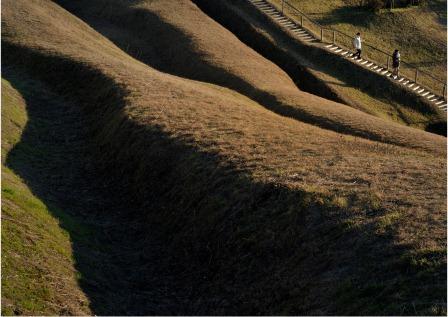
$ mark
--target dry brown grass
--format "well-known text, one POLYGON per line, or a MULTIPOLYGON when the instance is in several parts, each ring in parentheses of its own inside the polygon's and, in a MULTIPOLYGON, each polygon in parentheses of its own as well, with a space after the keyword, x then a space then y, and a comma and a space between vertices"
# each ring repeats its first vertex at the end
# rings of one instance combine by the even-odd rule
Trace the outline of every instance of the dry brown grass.
POLYGON ((438 147, 445 139, 411 129, 405 128, 401 125, 363 113, 350 107, 321 98, 299 90, 294 83, 280 68, 241 43, 234 35, 212 20, 189 1, 168 2, 164 1, 141 1, 136 3, 131 1, 98 1, 91 1, 72 3, 67 6, 123 48, 132 52, 144 62, 163 71, 180 76, 224 86, 237 91, 255 100, 262 105, 275 112, 336 131, 394 144, 423 148, 431 148, 436 143, 438 147))
MULTIPOLYGON (((315 121, 328 122, 326 130, 299 120, 303 118, 291 111, 291 119, 279 115, 247 97, 226 88, 166 74, 132 58, 86 24, 52 2, 45 0, 6 0, 3 4, 3 38, 7 63, 19 64, 45 79, 69 98, 75 98, 86 105, 86 111, 97 117, 98 145, 105 160, 130 180, 130 187, 139 198, 159 208, 155 216, 167 232, 176 232, 173 245, 199 254, 207 248, 209 267, 223 270, 203 288, 220 295, 228 272, 239 278, 228 286, 242 292, 236 307, 213 312, 284 313, 311 312, 317 313, 350 312, 362 303, 355 300, 343 307, 330 299, 337 295, 338 285, 349 277, 356 285, 368 276, 363 265, 385 265, 379 270, 367 271, 382 281, 400 307, 419 299, 406 292, 389 272, 395 272, 395 261, 407 253, 433 251, 440 255, 445 251, 446 191, 445 138, 390 123, 339 104, 299 91, 282 71, 247 48, 188 2, 180 1, 182 11, 172 10, 177 1, 156 1, 139 3, 160 19, 175 26, 189 38, 195 39, 192 54, 204 56, 199 61, 227 71, 258 91, 263 91, 275 97, 280 107, 291 107, 315 121), (343 219, 343 224, 352 226, 348 235, 333 232, 333 218, 343 219), (307 282, 295 294, 289 283, 307 282), (364 135, 363 138, 335 132, 341 127, 348 133, 364 135), (213 30, 213 34, 193 28, 198 23, 204 23, 201 29, 213 30), (385 251, 389 258, 368 258, 385 251), (263 261, 272 271, 264 275, 263 261), (250 256, 239 262, 231 256, 250 256), (382 140, 399 146, 369 140, 369 138, 382 140), (258 301, 262 298, 270 298, 264 303, 258 301)), ((440 288, 428 295, 428 303, 417 303, 426 313, 439 308, 440 288)), ((412 290, 419 289, 419 283, 435 283, 432 276, 412 284, 404 274, 404 282, 412 290)), ((381 307, 381 297, 369 312, 383 312, 388 307, 399 313, 397 306, 381 307)), ((191 62, 181 56, 192 52, 174 49, 172 55, 180 59, 179 64, 191 62)), ((443 278, 442 269, 437 267, 436 278, 443 278)), ((231 289, 229 301, 238 293, 231 289)))
MULTIPOLYGON (((354 34, 361 31, 366 42, 386 52, 391 52, 396 48, 400 49, 403 60, 417 67, 434 75, 442 81, 446 79, 446 0, 431 0, 420 6, 395 10, 391 12, 387 10, 375 13, 352 5, 355 4, 339 0, 330 2, 320 3, 311 0, 299 1, 292 0, 291 3, 306 13, 322 25, 329 26, 347 34, 354 34), (396 32, 396 28, 400 28, 400 32, 396 32)), ((441 84, 433 83, 434 87, 429 88, 437 89, 441 88, 441 84)), ((273 2, 280 6, 281 1, 275 0, 273 2)), ((364 53, 372 54, 367 48, 364 53)))
POLYGON ((442 134, 446 120, 443 112, 422 98, 418 98, 398 84, 366 70, 333 54, 329 53, 319 45, 308 45, 300 41, 295 40, 293 34, 280 28, 278 24, 256 9, 247 2, 235 2, 224 0, 213 2, 194 0, 203 10, 237 35, 244 42, 254 48, 264 56, 275 62, 288 72, 305 90, 333 100, 340 101, 364 112, 396 122, 415 127, 442 134))

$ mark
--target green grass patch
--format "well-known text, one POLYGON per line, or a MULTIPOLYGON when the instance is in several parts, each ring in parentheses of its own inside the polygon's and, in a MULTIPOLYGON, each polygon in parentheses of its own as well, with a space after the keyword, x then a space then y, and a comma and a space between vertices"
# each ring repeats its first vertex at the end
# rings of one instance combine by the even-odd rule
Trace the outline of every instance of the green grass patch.
MULTIPOLYGON (((72 217, 53 206, 49 206, 33 194, 31 190, 24 181, 9 168, 2 163, 2 299, 3 303, 2 310, 2 315, 56 315, 65 313, 60 307, 69 303, 59 303, 64 296, 61 292, 71 291, 81 298, 78 287, 70 233, 75 233, 78 238, 89 239, 89 230, 72 217)), ((20 142, 22 131, 27 123, 27 117, 25 101, 15 89, 6 80, 2 79, 2 162, 12 148, 20 142)), ((16 156, 25 155, 36 151, 25 144, 21 144, 24 150, 16 152, 16 156)))

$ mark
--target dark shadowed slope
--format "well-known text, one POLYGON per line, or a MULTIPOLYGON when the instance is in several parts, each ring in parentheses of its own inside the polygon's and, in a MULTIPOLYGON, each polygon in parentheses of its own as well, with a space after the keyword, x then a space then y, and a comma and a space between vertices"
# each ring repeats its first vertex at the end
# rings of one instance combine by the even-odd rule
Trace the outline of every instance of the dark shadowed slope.
MULTIPOLYGON (((104 174, 103 180, 118 180, 119 189, 114 196, 126 210, 102 209, 98 212, 111 220, 110 232, 134 241, 143 251, 133 254, 141 260, 132 271, 141 280, 130 288, 140 299, 133 309, 144 311, 144 305, 161 288, 164 301, 175 306, 159 308, 156 313, 171 311, 180 314, 411 314, 444 314, 446 298, 446 256, 446 203, 444 141, 423 140, 427 134, 421 133, 420 150, 384 144, 324 129, 273 113, 247 97, 225 88, 165 74, 132 58, 83 22, 50 1, 44 0, 3 1, 3 34, 4 64, 21 66, 67 100, 71 100, 87 116, 94 146, 92 154, 104 174), (143 246, 150 245, 154 237, 159 238, 166 253, 161 255, 162 272, 172 272, 181 294, 176 294, 153 281, 156 271, 146 270, 158 263, 143 246), (130 223, 138 223, 137 229, 119 231, 130 227, 115 219, 119 216, 126 217, 130 223)), ((88 267, 79 268, 86 277, 82 288, 90 300, 99 304, 90 306, 95 313, 109 312, 103 304, 113 300, 111 289, 88 286, 108 271, 96 262, 88 262, 96 267, 95 274, 89 275, 88 267)), ((120 275, 112 274, 110 278, 120 281, 120 275)), ((113 313, 123 313, 118 307, 113 313)))
POLYGON ((163 246, 155 233, 148 235, 148 227, 129 215, 138 209, 124 195, 123 184, 112 176, 101 173, 102 163, 92 158, 92 143, 89 120, 82 112, 80 107, 59 95, 42 82, 31 78, 21 70, 6 67, 2 75, 9 81, 3 80, 3 106, 2 110, 3 136, 2 213, 2 315, 171 315, 184 310, 188 303, 188 291, 179 281, 183 276, 179 269, 183 266, 176 263, 163 246))

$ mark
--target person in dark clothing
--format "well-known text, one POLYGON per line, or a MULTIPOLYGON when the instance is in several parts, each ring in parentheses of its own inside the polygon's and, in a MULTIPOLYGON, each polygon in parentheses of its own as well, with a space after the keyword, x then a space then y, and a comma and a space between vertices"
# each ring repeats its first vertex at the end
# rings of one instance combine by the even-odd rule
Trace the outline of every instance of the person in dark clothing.
POLYGON ((396 49, 393 54, 392 57, 392 63, 393 71, 392 75, 394 79, 397 79, 399 75, 400 59, 401 58, 400 53, 398 49, 396 49))

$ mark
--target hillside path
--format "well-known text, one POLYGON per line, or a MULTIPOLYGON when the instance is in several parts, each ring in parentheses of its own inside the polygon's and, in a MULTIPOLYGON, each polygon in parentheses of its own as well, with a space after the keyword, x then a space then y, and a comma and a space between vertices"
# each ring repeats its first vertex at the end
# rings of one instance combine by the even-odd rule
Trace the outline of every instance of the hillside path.
POLYGON ((316 37, 308 30, 287 16, 266 0, 246 0, 268 16, 283 28, 291 32, 295 38, 309 45, 313 45, 318 46, 334 54, 336 54, 343 58, 351 60, 360 67, 366 68, 371 71, 387 77, 392 81, 396 81, 405 87, 417 96, 425 98, 440 109, 446 112, 447 110, 447 102, 445 98, 423 87, 411 79, 401 76, 394 78, 392 77, 392 73, 389 69, 384 67, 373 61, 364 58, 356 59, 351 51, 334 44, 325 43, 316 37))

